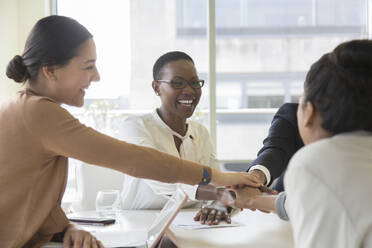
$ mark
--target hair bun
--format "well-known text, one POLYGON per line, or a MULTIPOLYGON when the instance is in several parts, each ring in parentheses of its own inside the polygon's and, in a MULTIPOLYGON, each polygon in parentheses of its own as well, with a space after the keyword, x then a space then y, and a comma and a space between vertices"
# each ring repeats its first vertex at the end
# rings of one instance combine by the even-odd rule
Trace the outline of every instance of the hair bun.
POLYGON ((27 71, 27 67, 24 65, 22 56, 16 55, 8 64, 6 72, 6 75, 11 79, 12 79, 17 82, 21 83, 26 81, 29 77, 29 75, 27 71))
POLYGON ((372 44, 371 40, 351 40, 353 41, 343 43, 334 49, 333 54, 336 56, 338 65, 347 70, 355 71, 357 73, 363 73, 370 74, 372 69, 372 56, 371 58, 372 50, 372 44))

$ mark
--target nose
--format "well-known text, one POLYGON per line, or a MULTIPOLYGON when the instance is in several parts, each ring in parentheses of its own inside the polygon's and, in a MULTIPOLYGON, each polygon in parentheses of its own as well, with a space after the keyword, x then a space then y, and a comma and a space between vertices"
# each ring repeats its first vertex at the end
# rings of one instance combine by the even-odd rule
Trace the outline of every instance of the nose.
POLYGON ((183 92, 189 92, 193 93, 197 90, 193 88, 192 88, 189 83, 187 83, 185 88, 183 88, 183 92))
POLYGON ((100 81, 100 75, 97 68, 95 70, 94 76, 93 74, 92 80, 93 82, 97 82, 100 81))

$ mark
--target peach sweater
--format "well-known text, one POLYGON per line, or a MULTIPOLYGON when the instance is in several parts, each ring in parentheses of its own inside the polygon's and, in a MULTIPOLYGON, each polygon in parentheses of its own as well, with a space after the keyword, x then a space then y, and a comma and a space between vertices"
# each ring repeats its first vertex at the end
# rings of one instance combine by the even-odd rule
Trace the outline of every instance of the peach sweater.
POLYGON ((20 91, 15 98, 3 104, 0 108, 0 218, 2 222, 0 226, 0 247, 37 247, 49 241, 54 233, 60 232, 68 225, 68 221, 60 206, 66 183, 67 175, 68 156, 89 163, 111 168, 136 177, 148 178, 170 183, 178 182, 194 185, 200 182, 202 175, 202 167, 195 163, 184 160, 147 148, 127 143, 102 134, 82 124, 57 103, 49 98, 36 95, 29 91, 20 91))

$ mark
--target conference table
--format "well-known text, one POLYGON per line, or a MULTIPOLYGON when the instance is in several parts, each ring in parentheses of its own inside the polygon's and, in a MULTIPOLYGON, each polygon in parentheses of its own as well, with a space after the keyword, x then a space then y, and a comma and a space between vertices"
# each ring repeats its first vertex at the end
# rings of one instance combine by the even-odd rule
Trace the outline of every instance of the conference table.
MULTIPOLYGON (((193 215, 194 209, 183 209, 175 219, 170 227, 178 246, 182 248, 211 247, 217 248, 222 247, 227 248, 231 247, 238 248, 242 247, 247 248, 252 247, 269 248, 289 248, 293 247, 292 229, 289 223, 281 220, 274 214, 263 213, 259 211, 243 210, 232 217, 233 226, 221 227, 217 226, 212 228, 206 228, 186 229, 175 224, 181 222, 178 218, 187 213, 193 215)), ((130 230, 148 228, 156 217, 159 211, 155 210, 126 210, 120 212, 120 221, 113 225, 105 227, 113 229, 121 228, 126 230, 130 230)), ((76 213, 77 215, 90 216, 95 216, 98 214, 94 211, 76 213)), ((96 227, 89 227, 88 230, 94 229, 96 227)), ((125 236, 120 237, 125 239, 125 236)))
POLYGON ((186 230, 178 227, 172 226, 171 229, 180 247, 184 248, 207 247, 226 248, 231 247, 238 248, 242 247, 247 248, 251 247, 270 248, 288 248, 293 247, 292 229, 289 223, 281 220, 274 214, 263 213, 259 211, 244 210, 232 217, 233 223, 241 224, 241 226, 233 227, 228 227, 205 229, 186 230))

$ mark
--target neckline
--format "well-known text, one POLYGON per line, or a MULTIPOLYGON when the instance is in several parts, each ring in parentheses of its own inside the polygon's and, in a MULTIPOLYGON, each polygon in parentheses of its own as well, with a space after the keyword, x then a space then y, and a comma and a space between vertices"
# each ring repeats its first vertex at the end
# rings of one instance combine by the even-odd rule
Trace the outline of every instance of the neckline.
POLYGON ((160 117, 157 111, 157 109, 154 110, 153 115, 156 121, 165 129, 174 136, 175 136, 183 141, 184 140, 190 136, 190 133, 191 131, 189 127, 189 124, 186 120, 186 125, 187 131, 186 129, 186 134, 183 136, 176 132, 167 125, 160 117))

